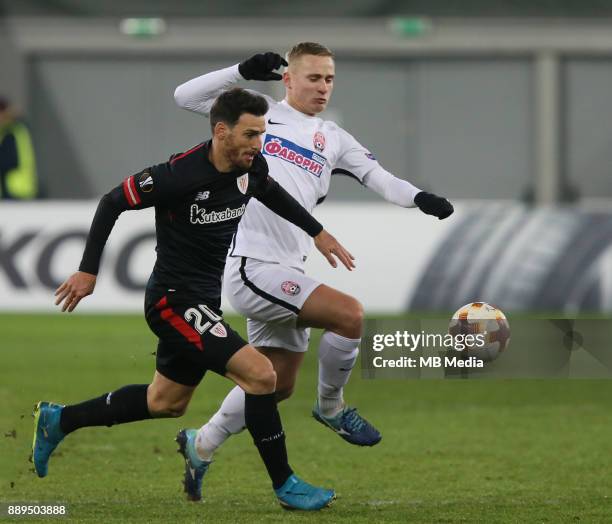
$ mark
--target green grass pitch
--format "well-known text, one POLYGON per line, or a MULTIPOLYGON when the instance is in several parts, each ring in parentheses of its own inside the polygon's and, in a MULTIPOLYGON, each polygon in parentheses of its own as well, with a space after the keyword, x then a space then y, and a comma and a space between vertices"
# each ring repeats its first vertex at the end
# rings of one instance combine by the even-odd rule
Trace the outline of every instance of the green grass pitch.
MULTIPOLYGON (((383 441, 374 448, 353 447, 313 420, 309 413, 316 393, 316 331, 293 397, 281 405, 291 463, 298 474, 314 483, 335 488, 339 497, 331 508, 312 514, 283 511, 276 502, 264 469, 247 432, 231 439, 220 451, 205 480, 205 502, 192 504, 182 498, 182 465, 173 439, 179 427, 196 427, 207 420, 231 385, 229 381, 210 374, 202 382, 186 415, 181 419, 154 420, 109 428, 86 428, 66 438, 52 458, 48 478, 37 479, 28 460, 32 436, 31 409, 41 399, 70 403, 87 399, 130 383, 148 383, 154 371, 155 339, 140 316, 55 315, 0 315, 0 502, 68 503, 70 522, 332 522, 361 523, 398 522, 610 522, 612 510, 612 382, 601 380, 432 381, 388 380, 363 380, 357 368, 344 396, 382 431, 383 441)), ((228 320, 243 332, 243 320, 233 318, 228 320)))

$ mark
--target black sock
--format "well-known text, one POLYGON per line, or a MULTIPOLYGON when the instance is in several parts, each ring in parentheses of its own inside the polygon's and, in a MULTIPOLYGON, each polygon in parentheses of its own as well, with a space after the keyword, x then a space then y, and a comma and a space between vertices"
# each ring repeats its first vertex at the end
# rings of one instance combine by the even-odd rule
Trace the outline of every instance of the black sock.
POLYGON ((285 437, 277 407, 276 397, 274 393, 259 395, 245 393, 245 418, 246 426, 252 437, 261 457, 264 462, 275 489, 281 487, 293 472, 288 462, 287 452, 285 442, 285 437))
POLYGON ((147 391, 148 385, 128 385, 118 390, 78 404, 66 406, 62 411, 60 421, 60 428, 66 434, 83 427, 98 426, 109 426, 151 418, 147 404, 147 391))

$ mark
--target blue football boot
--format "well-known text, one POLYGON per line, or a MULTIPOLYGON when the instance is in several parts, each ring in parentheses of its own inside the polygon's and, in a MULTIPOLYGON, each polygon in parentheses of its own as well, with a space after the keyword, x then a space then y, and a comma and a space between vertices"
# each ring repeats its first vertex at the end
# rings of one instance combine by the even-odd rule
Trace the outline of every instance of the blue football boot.
POLYGON ((184 491, 187 495, 188 500, 195 501, 200 501, 202 498, 202 484, 203 478, 208 469, 212 461, 206 461, 200 458, 195 447, 195 441, 197 434, 197 430, 193 429, 184 429, 179 431, 175 439, 179 446, 178 452, 183 455, 185 462, 184 485, 184 491))
POLYGON ((315 419, 331 429, 349 443, 361 446, 373 446, 380 442, 382 437, 378 430, 365 419, 358 414, 356 409, 346 406, 336 415, 332 417, 326 417, 320 413, 319 405, 317 400, 313 409, 312 414, 315 419))
POLYGON ((61 430, 60 425, 60 420, 61 412, 64 407, 63 405, 42 401, 37 403, 33 412, 34 422, 34 432, 32 448, 32 460, 36 472, 39 477, 45 477, 48 472, 48 463, 50 456, 60 442, 64 439, 65 435, 61 430))
POLYGON ((297 509, 310 511, 319 510, 330 505, 335 498, 335 491, 316 487, 309 484, 300 479, 293 473, 280 488, 274 490, 277 497, 282 507, 286 509, 293 510, 297 509))

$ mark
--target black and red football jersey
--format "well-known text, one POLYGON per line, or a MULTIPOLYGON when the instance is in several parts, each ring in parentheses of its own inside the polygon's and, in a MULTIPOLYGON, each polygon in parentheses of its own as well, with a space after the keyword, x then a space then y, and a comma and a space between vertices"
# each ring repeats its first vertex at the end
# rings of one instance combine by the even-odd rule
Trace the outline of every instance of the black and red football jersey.
POLYGON ((80 269, 96 275, 104 245, 119 214, 125 210, 155 207, 157 258, 150 281, 150 286, 179 290, 206 300, 208 304, 219 307, 221 292, 221 280, 228 248, 250 198, 255 197, 279 214, 315 236, 323 227, 268 175, 266 163, 261 154, 257 155, 249 172, 220 173, 209 160, 211 141, 200 144, 185 152, 171 156, 168 162, 153 166, 127 178, 102 198, 92 225, 80 269))

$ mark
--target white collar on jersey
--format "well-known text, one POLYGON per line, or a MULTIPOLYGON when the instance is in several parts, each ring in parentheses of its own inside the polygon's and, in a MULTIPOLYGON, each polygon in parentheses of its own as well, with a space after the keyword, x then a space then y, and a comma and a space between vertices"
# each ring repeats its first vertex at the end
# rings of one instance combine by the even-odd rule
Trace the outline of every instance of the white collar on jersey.
POLYGON ((288 103, 287 99, 283 99, 280 103, 281 104, 286 108, 291 111, 294 115, 308 120, 321 119, 319 116, 311 116, 304 113, 294 108, 288 103))

